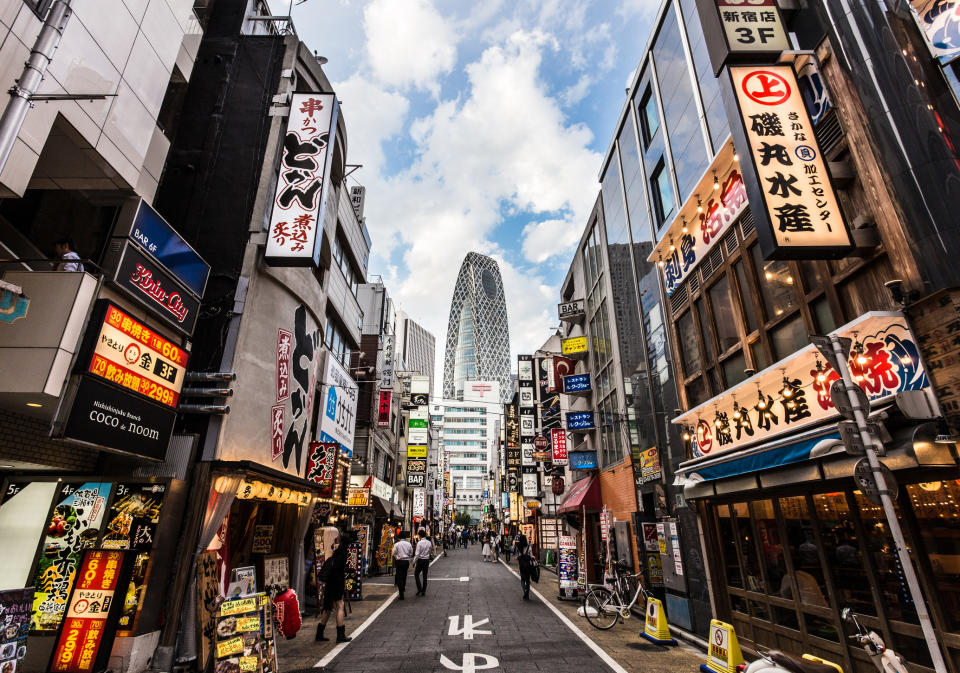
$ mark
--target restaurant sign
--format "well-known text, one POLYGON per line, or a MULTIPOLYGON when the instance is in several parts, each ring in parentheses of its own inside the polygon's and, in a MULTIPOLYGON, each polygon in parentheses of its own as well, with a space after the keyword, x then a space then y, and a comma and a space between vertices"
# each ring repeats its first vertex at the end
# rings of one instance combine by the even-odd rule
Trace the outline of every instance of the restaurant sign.
MULTIPOLYGON (((690 432, 694 457, 711 456, 757 444, 836 420, 839 416, 830 395, 831 384, 840 377, 820 356, 812 344, 749 378, 737 386, 677 417, 673 423, 683 426, 690 432)), ((900 392, 924 389, 930 385, 928 374, 921 363, 917 343, 902 314, 894 312, 870 312, 840 328, 833 333, 854 340, 848 363, 853 379, 864 391, 872 403, 890 398, 900 392)))
POLYGON ((558 316, 561 321, 576 321, 585 316, 585 304, 583 299, 577 299, 558 304, 558 316))
POLYGON ((761 251, 765 259, 815 259, 840 257, 852 249, 850 236, 792 66, 735 66, 728 69, 735 100, 728 102, 729 117, 740 120, 732 128, 737 147, 748 150, 741 156, 741 169, 756 225, 761 251))
POLYGON ((586 411, 584 412, 568 412, 566 416, 567 430, 587 430, 595 428, 594 415, 593 411, 586 411))
POLYGON ((561 343, 562 354, 566 356, 584 354, 588 352, 588 342, 587 337, 583 336, 563 339, 561 343))
POLYGON ((592 390, 590 374, 581 374, 565 376, 562 379, 563 394, 573 394, 587 392, 592 390))
POLYGON ((130 241, 126 241, 113 278, 113 282, 139 303, 145 306, 175 328, 188 336, 192 334, 196 325, 200 302, 196 296, 162 267, 149 257, 130 241))

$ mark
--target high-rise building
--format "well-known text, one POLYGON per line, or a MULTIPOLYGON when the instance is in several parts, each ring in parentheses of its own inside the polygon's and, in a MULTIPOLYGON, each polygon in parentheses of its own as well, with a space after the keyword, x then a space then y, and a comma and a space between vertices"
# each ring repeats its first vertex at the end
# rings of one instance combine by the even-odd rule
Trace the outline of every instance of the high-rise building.
POLYGON ((434 394, 436 339, 434 335, 412 319, 403 311, 399 309, 396 312, 396 336, 397 340, 396 351, 401 360, 404 369, 430 377, 430 394, 434 394))
POLYGON ((453 293, 448 323, 444 368, 443 395, 449 398, 463 398, 465 381, 495 380, 500 383, 501 397, 505 399, 511 389, 509 354, 510 350, 508 322, 502 280, 496 260, 471 251, 463 261, 453 293))

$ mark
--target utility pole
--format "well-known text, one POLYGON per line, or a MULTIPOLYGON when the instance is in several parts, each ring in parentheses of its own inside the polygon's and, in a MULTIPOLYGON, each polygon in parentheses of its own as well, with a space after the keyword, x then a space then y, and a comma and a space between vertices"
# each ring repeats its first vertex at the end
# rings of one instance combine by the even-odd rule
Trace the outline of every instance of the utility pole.
POLYGON ((28 111, 43 79, 46 71, 61 40, 63 31, 72 13, 69 0, 55 0, 46 15, 43 26, 32 48, 29 59, 25 63, 22 73, 9 90, 10 98, 0 118, 0 173, 4 169, 28 111))
MULTIPOLYGON (((895 509, 892 497, 893 492, 888 486, 883 467, 878 458, 875 445, 881 441, 870 431, 867 419, 867 409, 863 408, 861 397, 862 391, 853 380, 847 363, 852 341, 848 338, 831 335, 827 336, 812 336, 811 341, 840 375, 843 386, 873 479, 875 483, 902 569, 936 673, 946 673, 946 667, 917 577, 895 509)), ((834 404, 839 408, 840 404, 835 399, 834 404)))

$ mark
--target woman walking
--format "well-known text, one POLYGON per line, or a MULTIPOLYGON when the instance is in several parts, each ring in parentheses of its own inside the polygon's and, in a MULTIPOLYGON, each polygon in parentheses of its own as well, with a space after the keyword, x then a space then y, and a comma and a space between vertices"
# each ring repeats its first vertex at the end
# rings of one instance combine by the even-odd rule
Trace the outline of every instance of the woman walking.
POLYGON ((490 562, 492 553, 491 547, 490 536, 489 532, 485 532, 483 536, 482 556, 483 562, 490 562))
POLYGON ((526 536, 521 534, 518 538, 516 544, 516 552, 524 600, 529 600, 529 595, 533 561, 532 550, 527 540, 526 536))
POLYGON ((320 641, 330 640, 324 634, 325 625, 334 611, 336 612, 337 643, 348 642, 353 639, 345 635, 344 617, 345 573, 348 552, 347 548, 353 533, 342 533, 336 540, 332 556, 321 567, 321 574, 325 583, 321 618, 317 628, 315 640, 320 641))

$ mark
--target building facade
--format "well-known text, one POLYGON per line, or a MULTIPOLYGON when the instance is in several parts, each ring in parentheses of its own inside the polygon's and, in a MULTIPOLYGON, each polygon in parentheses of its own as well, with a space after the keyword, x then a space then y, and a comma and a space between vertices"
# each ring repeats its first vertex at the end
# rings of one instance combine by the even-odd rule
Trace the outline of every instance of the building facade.
POLYGON ((494 381, 499 382, 501 395, 506 397, 511 389, 510 365, 509 361, 510 345, 508 321, 502 281, 497 263, 490 257, 470 251, 462 263, 454 289, 449 315, 444 363, 443 397, 456 399, 464 395, 465 381, 494 381))

